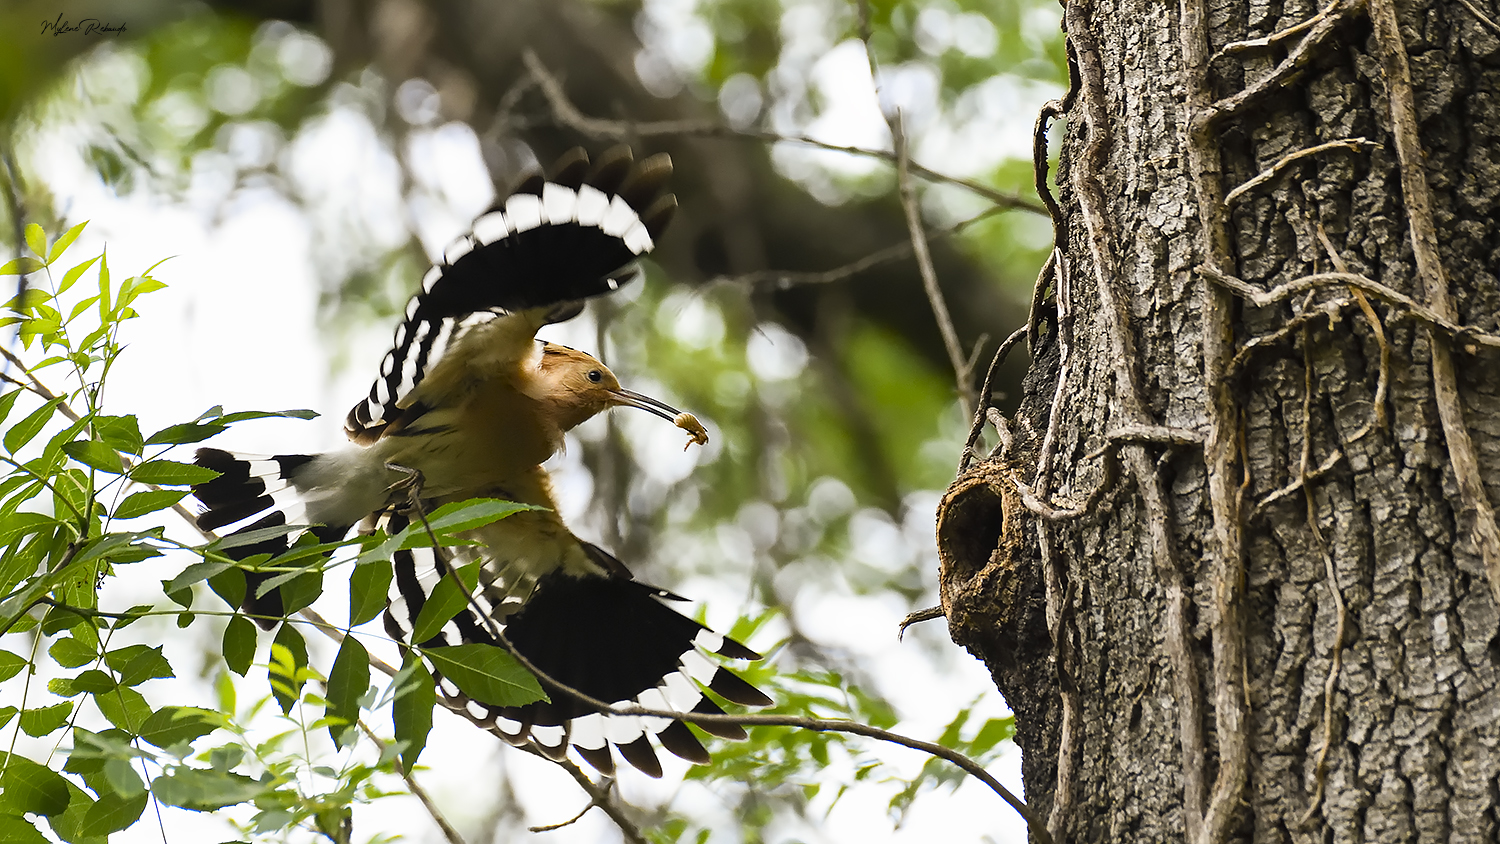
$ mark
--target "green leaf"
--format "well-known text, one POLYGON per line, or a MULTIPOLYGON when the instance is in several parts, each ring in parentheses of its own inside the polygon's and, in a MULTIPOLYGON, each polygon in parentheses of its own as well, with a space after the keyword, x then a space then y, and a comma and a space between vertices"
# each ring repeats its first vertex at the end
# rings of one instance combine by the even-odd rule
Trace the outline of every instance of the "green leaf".
POLYGON ((40 258, 45 259, 47 255, 47 244, 45 232, 39 224, 33 223, 27 225, 24 232, 26 243, 29 249, 40 258))
POLYGON ((137 417, 133 415, 123 416, 95 416, 92 425, 102 441, 119 452, 139 456, 142 450, 143 442, 137 417))
MULTIPOLYGON (((96 256, 68 270, 65 274, 59 288, 59 293, 65 292, 94 264, 100 259, 96 256)), ((82 302, 85 307, 98 297, 90 297, 82 302)), ((75 307, 74 317, 78 312, 75 307)))
POLYGON ((93 662, 98 656, 97 648, 90 644, 83 642, 71 637, 57 639, 47 651, 58 664, 68 668, 76 668, 93 662))
POLYGON ((160 485, 181 486, 205 483, 219 476, 218 472, 203 467, 166 460, 158 459, 142 463, 130 471, 129 476, 137 482, 160 485))
POLYGON ((407 772, 413 771, 418 758, 424 748, 431 729, 436 698, 435 682, 418 655, 408 650, 402 670, 393 681, 397 684, 392 709, 392 717, 397 741, 404 744, 401 754, 402 765, 407 772))
POLYGON ((212 731, 222 725, 224 718, 221 714, 209 710, 193 707, 166 706, 151 714, 142 727, 140 737, 158 748, 167 749, 185 741, 190 742, 212 731))
POLYGON ((52 246, 46 256, 47 263, 50 264, 56 261, 77 238, 89 221, 85 221, 68 229, 52 246))
POLYGON ((160 445, 165 444, 186 444, 199 442, 207 439, 227 429, 226 425, 215 424, 184 423, 169 426, 154 433, 145 440, 146 444, 160 445))
POLYGON ((309 570, 298 573, 277 583, 278 578, 274 578, 261 586, 257 591, 262 595, 269 591, 267 587, 273 583, 279 588, 282 602, 282 611, 284 615, 290 615, 312 604, 322 593, 322 572, 317 570, 309 570))
POLYGON ((0 266, 0 275, 17 275, 34 273, 40 270, 45 266, 41 261, 28 256, 15 259, 0 266))
POLYGON ((69 700, 50 706, 23 710, 20 715, 20 726, 23 732, 32 737, 40 737, 48 735, 60 728, 67 722, 73 711, 73 703, 69 700))
POLYGON ((75 692, 84 692, 96 695, 106 694, 114 690, 118 684, 110 674, 98 669, 89 669, 70 680, 70 688, 75 692))
MULTIPOLYGON (((10 844, 50 844, 49 840, 24 818, 11 813, 0 813, 0 841, 4 841, 10 844)), ((0 268, 0 274, 4 274, 4 268, 0 268)))
POLYGON ((9 414, 17 400, 24 390, 17 389, 0 396, 0 422, 3 422, 9 414))
POLYGON ((138 644, 124 647, 107 652, 106 663, 119 674, 119 683, 124 686, 134 686, 151 679, 176 677, 168 661, 163 654, 161 646, 153 647, 138 644))
POLYGON ((48 401, 13 426, 4 434, 3 444, 7 451, 13 454, 33 439, 42 429, 51 418, 56 409, 62 403, 62 398, 58 397, 48 401))
POLYGON ((101 328, 111 322, 111 284, 106 252, 100 255, 100 266, 98 278, 99 288, 99 313, 101 328))
POLYGON ((302 681, 298 676, 308 663, 305 640, 292 624, 283 624, 273 642, 270 672, 273 694, 283 713, 289 714, 300 695, 302 681))
POLYGON ((207 579, 227 569, 232 568, 231 564, 222 562, 197 562, 190 565, 164 586, 164 591, 170 595, 182 591, 199 582, 207 579))
POLYGON ((219 771, 179 767, 152 781, 151 792, 164 803, 196 811, 210 811, 253 800, 270 790, 268 786, 243 775, 219 771))
POLYGON ((415 643, 425 642, 437 634, 447 622, 467 606, 468 598, 477 585, 479 563, 475 562, 456 570, 457 581, 452 572, 442 577, 424 603, 413 625, 411 641, 415 643), (458 581, 462 581, 462 588, 458 581))
POLYGON ((7 680, 16 675, 28 664, 27 660, 9 651, 0 650, 0 681, 7 680))
POLYGON ((160 552, 145 544, 145 540, 158 539, 159 527, 146 531, 111 533, 89 544, 74 559, 74 565, 79 565, 97 558, 127 562, 134 562, 151 557, 160 556, 160 552))
POLYGON ((140 693, 134 689, 125 687, 117 687, 113 691, 94 697, 95 701, 101 711, 113 725, 135 735, 142 725, 152 713, 151 707, 140 693))
POLYGON ((455 533, 483 526, 523 510, 546 509, 529 505, 496 499, 474 499, 443 505, 432 512, 428 518, 428 523, 434 532, 455 533))
MULTIPOLYGON (((29 287, 7 302, 5 307, 18 313, 30 315, 39 307, 52 299, 51 294, 45 290, 35 287, 29 287)), ((38 265, 38 270, 42 267, 38 265)))
POLYGON ((0 753, 0 760, 4 765, 4 773, 0 777, 0 785, 3 789, 4 806, 6 811, 47 816, 59 814, 66 810, 71 797, 66 780, 56 772, 31 760, 17 755, 0 753))
POLYGON ((212 591, 225 601, 231 609, 239 609, 244 602, 247 591, 247 580, 244 571, 237 568, 230 568, 208 578, 208 582, 212 591))
POLYGON ((498 706, 520 706, 539 700, 549 700, 534 677, 507 652, 499 647, 483 644, 464 644, 466 645, 421 648, 422 652, 432 663, 435 669, 452 681, 463 692, 478 701, 498 706))
POLYGON ((120 302, 121 306, 127 305, 135 301, 139 296, 167 288, 166 284, 150 276, 144 275, 128 279, 121 292, 120 302))
POLYGON ((222 645, 223 656, 229 669, 240 676, 245 676, 253 662, 257 644, 256 626, 244 616, 237 614, 230 618, 224 634, 222 645))
MULTIPOLYGON (((60 814, 48 817, 47 822, 56 836, 70 844, 106 844, 104 840, 86 838, 79 832, 84 818, 95 802, 91 795, 69 780, 70 801, 67 810, 60 814)), ((106 784, 106 792, 110 789, 106 784)))
POLYGON ((93 838, 103 837, 131 826, 139 819, 149 801, 149 795, 144 792, 134 797, 126 797, 113 793, 106 793, 87 810, 79 830, 80 835, 93 838))
POLYGON ((128 519, 135 518, 173 506, 190 492, 183 490, 147 490, 130 494, 121 502, 112 515, 117 519, 128 519))
POLYGON ((298 532, 304 528, 294 525, 280 525, 236 533, 218 539, 210 543, 203 548, 203 552, 218 551, 257 544, 266 540, 298 532))
POLYGON ((372 620, 384 610, 389 599, 389 589, 393 576, 393 565, 387 560, 378 560, 356 566, 350 576, 349 584, 350 592, 350 627, 372 620))
POLYGON ((113 448, 99 440, 81 440, 67 443, 62 447, 63 451, 78 462, 97 470, 113 474, 123 474, 125 469, 119 453, 113 448))
POLYGON ((243 411, 219 415, 216 421, 226 425, 245 420, 265 418, 293 418, 307 420, 318 418, 319 414, 315 411, 307 409, 291 409, 279 411, 243 411))
POLYGON ((359 717, 360 707, 359 702, 370 685, 370 662, 366 650, 354 635, 346 635, 328 676, 326 716, 331 719, 341 719, 344 724, 329 724, 330 734, 336 746, 344 747, 357 733, 351 734, 359 717))
POLYGON ((11 719, 15 717, 19 710, 13 706, 4 706, 0 708, 0 729, 9 723, 11 719))
POLYGON ((145 786, 132 764, 132 759, 115 757, 106 760, 103 769, 103 773, 106 780, 115 792, 123 796, 136 796, 142 794, 145 790, 145 786))

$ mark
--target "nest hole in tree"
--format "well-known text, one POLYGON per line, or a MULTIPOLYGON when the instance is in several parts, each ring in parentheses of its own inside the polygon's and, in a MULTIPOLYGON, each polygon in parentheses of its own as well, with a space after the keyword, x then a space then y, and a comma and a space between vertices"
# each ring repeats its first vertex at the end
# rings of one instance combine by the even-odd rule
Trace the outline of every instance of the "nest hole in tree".
POLYGON ((999 544, 1004 522, 1002 495, 986 480, 975 479, 970 484, 952 491, 945 502, 938 524, 938 549, 942 567, 942 579, 945 589, 955 589, 968 582, 986 567, 999 544))

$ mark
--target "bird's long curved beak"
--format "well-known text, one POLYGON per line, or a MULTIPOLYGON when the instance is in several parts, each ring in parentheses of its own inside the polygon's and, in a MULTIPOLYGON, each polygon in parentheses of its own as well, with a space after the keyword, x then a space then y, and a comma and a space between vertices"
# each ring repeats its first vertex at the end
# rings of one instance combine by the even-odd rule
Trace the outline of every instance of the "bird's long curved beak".
POLYGON ((646 411, 675 423, 681 412, 672 406, 648 396, 624 389, 608 391, 616 405, 635 407, 646 411))

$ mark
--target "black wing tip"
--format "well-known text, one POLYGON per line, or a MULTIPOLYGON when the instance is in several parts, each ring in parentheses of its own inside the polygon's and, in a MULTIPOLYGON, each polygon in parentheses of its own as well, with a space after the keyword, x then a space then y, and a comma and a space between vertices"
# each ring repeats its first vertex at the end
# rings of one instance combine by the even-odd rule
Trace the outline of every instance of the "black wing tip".
POLYGON ((741 705, 755 707, 769 706, 774 702, 770 697, 742 678, 727 669, 721 667, 716 672, 708 685, 709 689, 727 700, 741 705))
POLYGON ((622 756, 635 767, 652 778, 661 778, 663 770, 647 735, 643 734, 632 742, 616 745, 622 756))
POLYGON ((656 734, 663 748, 680 758, 693 764, 706 765, 711 764, 711 755, 683 721, 673 721, 667 727, 656 734))

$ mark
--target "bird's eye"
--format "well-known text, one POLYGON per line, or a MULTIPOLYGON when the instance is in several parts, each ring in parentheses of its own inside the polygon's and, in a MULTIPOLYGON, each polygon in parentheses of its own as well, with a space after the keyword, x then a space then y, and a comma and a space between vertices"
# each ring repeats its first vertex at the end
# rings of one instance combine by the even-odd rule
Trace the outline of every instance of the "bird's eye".
POLYGON ((602 381, 602 374, 600 370, 594 369, 596 370, 590 370, 587 374, 587 378, 592 382, 598 383, 598 382, 602 381))

